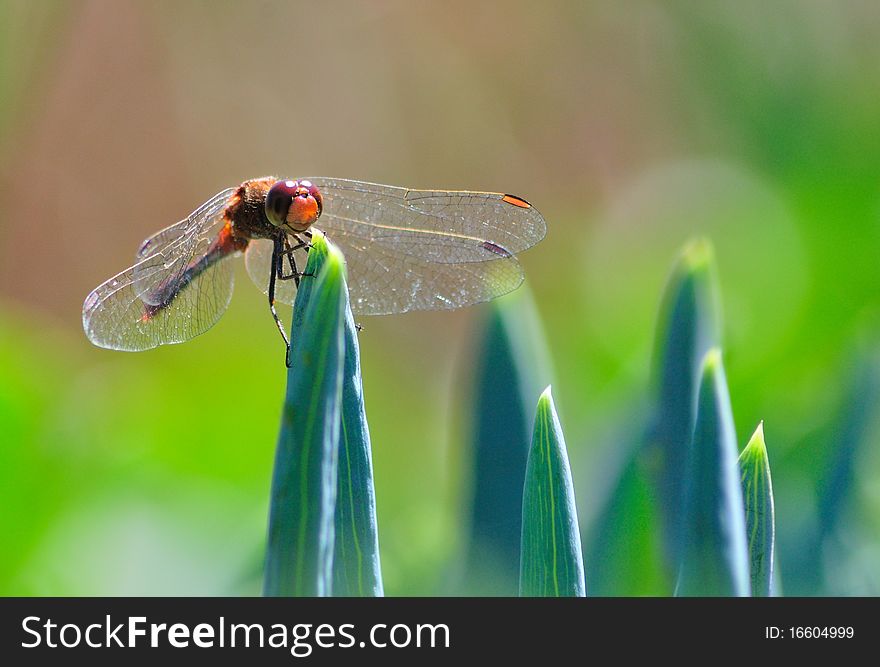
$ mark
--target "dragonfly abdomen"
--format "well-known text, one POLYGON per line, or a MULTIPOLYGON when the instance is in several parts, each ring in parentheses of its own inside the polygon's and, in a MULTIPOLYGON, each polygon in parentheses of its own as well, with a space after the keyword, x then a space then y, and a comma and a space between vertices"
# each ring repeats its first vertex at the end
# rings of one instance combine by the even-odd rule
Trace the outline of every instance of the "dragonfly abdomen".
POLYGON ((144 309, 141 318, 141 322, 148 322, 159 313, 170 306, 179 295, 201 274, 222 259, 245 249, 248 244, 248 240, 234 234, 232 224, 228 221, 221 230, 217 238, 203 255, 191 261, 180 274, 164 280, 151 293, 150 302, 144 301, 144 309))

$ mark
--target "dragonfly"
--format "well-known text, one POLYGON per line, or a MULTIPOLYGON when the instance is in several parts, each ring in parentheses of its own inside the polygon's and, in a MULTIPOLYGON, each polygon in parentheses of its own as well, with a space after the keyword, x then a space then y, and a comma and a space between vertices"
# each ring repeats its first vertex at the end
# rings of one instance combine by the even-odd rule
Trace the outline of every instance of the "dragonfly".
POLYGON ((139 351, 188 340, 210 329, 227 309, 233 291, 234 263, 230 259, 243 254, 248 275, 268 297, 270 313, 286 347, 286 364, 290 366, 290 339, 276 311, 276 303, 293 304, 314 230, 322 232, 345 256, 351 310, 356 315, 381 315, 423 310, 447 310, 487 301, 518 288, 525 276, 515 255, 541 241, 547 230, 542 215, 523 198, 503 193, 412 189, 337 178, 284 179, 270 176, 248 180, 214 195, 185 218, 147 238, 137 250, 134 264, 101 284, 86 297, 83 307, 83 328, 89 340, 97 346, 114 350, 139 351))

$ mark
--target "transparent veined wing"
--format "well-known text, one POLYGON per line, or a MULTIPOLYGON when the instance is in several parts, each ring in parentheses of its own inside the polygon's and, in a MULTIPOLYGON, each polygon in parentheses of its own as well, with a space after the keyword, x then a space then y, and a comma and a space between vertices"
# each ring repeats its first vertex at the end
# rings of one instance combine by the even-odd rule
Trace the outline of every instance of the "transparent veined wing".
POLYGON ((323 196, 323 213, 314 226, 326 233, 329 239, 340 247, 346 257, 352 308, 355 313, 366 315, 399 313, 414 310, 451 309, 488 300, 516 289, 523 280, 522 270, 514 256, 541 240, 546 232, 546 225, 539 211, 520 198, 499 193, 419 190, 339 179, 317 177, 308 179, 318 187, 323 196))
MULTIPOLYGON (((192 259, 187 254, 185 245, 200 234, 204 242, 211 240, 210 235, 219 231, 215 228, 220 219, 230 197, 236 192, 237 188, 228 188, 215 195, 204 203, 186 218, 158 232, 147 239, 141 244, 135 256, 134 277, 135 282, 134 289, 145 303, 152 305, 161 305, 162 291, 156 289, 155 281, 157 262, 143 262, 145 258, 161 255, 163 260, 163 267, 168 270, 171 276, 186 269, 187 262, 192 259)), ((197 256, 201 248, 195 248, 192 255, 197 256)))
POLYGON ((213 219, 219 214, 223 212, 231 196, 236 192, 237 188, 228 188, 209 199, 186 218, 157 232, 145 240, 138 249, 135 256, 136 263, 151 255, 161 252, 184 236, 193 232, 193 228, 203 224, 207 220, 213 219))
MULTIPOLYGON (((408 312, 412 310, 428 310, 451 309, 465 305, 485 301, 513 290, 521 284, 523 278, 522 269, 513 257, 494 262, 455 264, 426 262, 398 254, 381 245, 359 240, 351 235, 334 236, 330 239, 341 247, 346 260, 352 311, 360 316, 408 312)), ((273 244, 270 240, 251 240, 245 253, 245 261, 249 277, 266 294, 268 290, 273 244)), ((297 288, 293 280, 276 280, 275 294, 276 302, 291 305, 295 302, 297 288)), ((308 259, 305 248, 294 251, 298 270, 303 271, 308 259)), ((285 264, 285 273, 290 268, 285 264)))
POLYGON ((136 255, 137 263, 106 281, 87 296, 83 308, 83 326, 88 337, 95 345, 111 349, 134 351, 149 349, 164 344, 183 342, 209 329, 225 311, 231 297, 233 285, 233 267, 217 249, 217 242, 225 222, 223 211, 233 188, 219 193, 185 219, 161 231, 144 242, 136 255))
MULTIPOLYGON (((245 263, 248 274, 254 284, 260 288, 264 294, 268 294, 268 289, 274 245, 273 240, 263 239, 249 240, 245 255, 245 263)), ((296 282, 292 279, 275 281, 275 296, 276 302, 293 306, 297 293, 296 282)), ((307 260, 306 248, 301 248, 294 252, 295 259, 298 271, 304 271, 307 260)), ((284 263, 284 271, 287 275, 291 269, 285 258, 284 263)))

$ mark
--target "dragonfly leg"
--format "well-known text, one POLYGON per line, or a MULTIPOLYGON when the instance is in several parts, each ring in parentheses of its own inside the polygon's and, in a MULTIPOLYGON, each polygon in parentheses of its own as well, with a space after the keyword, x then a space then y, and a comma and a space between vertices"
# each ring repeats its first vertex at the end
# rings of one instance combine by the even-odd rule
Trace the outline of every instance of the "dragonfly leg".
POLYGON ((281 263, 283 258, 282 249, 282 245, 280 239, 276 237, 273 253, 272 269, 270 273, 268 296, 270 306, 270 310, 276 325, 284 341, 286 347, 285 360, 286 367, 290 369, 290 340, 279 317, 278 317, 275 306, 275 292, 276 276, 280 273, 281 263))
MULTIPOLYGON (((308 231, 302 233, 306 240, 304 241, 300 239, 298 235, 295 236, 300 244, 305 249, 306 253, 311 249, 312 245, 311 241, 312 237, 312 232, 308 231)), ((312 276, 315 274, 304 273, 300 273, 300 277, 305 276, 312 276)), ((292 255, 290 260, 293 260, 292 255)))
MULTIPOLYGON (((304 241, 295 234, 293 238, 297 241, 296 245, 291 245, 288 236, 283 239, 283 249, 279 258, 277 271, 279 280, 288 280, 293 279, 297 287, 299 286, 299 279, 306 274, 298 271, 294 252, 303 248, 307 253, 311 245, 308 241, 304 241), (283 270, 283 260, 286 256, 290 269, 290 273, 285 274, 283 270)), ((306 232, 311 237, 310 233, 306 232)))
POLYGON ((293 248, 289 251, 286 251, 280 256, 277 268, 278 278, 280 280, 288 280, 293 279, 297 287, 299 287, 301 275, 303 274, 298 271, 296 259, 293 253, 293 248), (291 271, 287 274, 284 273, 283 264, 285 256, 288 260, 288 263, 291 271))
POLYGON ((307 254, 312 246, 311 240, 312 238, 312 232, 307 231, 301 233, 305 240, 299 236, 301 234, 293 234, 294 238, 297 240, 298 244, 297 248, 303 248, 307 254))

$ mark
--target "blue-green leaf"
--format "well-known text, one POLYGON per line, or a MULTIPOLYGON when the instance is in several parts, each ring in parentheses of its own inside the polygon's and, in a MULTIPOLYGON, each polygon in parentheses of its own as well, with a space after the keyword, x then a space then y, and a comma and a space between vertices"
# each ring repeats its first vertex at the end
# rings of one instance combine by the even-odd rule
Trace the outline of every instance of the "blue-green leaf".
POLYGON ((774 572, 775 544, 775 512, 769 461, 764 439, 763 423, 761 423, 740 455, 739 460, 744 501, 745 505, 746 526, 750 567, 752 595, 758 597, 770 597, 772 593, 774 572))
POLYGON ((688 451, 695 422, 698 385, 704 356, 711 347, 719 344, 719 327, 720 311, 712 245, 705 239, 695 239, 684 248, 668 280, 659 316, 655 342, 653 381, 654 412, 647 439, 647 456, 658 490, 667 557, 670 564, 677 564, 680 558, 682 529, 680 510, 684 499, 685 479, 688 451))
POLYGON ((585 583, 581 545, 574 492, 564 437, 548 386, 538 401, 533 438, 528 458, 523 496, 520 586, 520 596, 562 597, 585 596, 585 583))
POLYGON ((319 232, 313 232, 311 243, 308 254, 308 259, 304 274, 297 289, 292 318, 291 335, 292 347, 291 354, 301 339, 302 335, 297 335, 306 322, 307 310, 311 295, 316 285, 316 278, 320 273, 324 266, 330 251, 330 245, 324 235, 319 232))
POLYGON ((384 595, 380 566, 374 485, 373 478, 370 436, 364 405, 357 328, 346 298, 345 319, 345 354, 342 385, 341 428, 339 447, 337 496, 335 526, 335 548, 333 566, 333 595, 338 596, 360 597, 384 595))
MULTIPOLYGON (((804 448, 813 465, 822 471, 816 482, 815 513, 802 511, 796 530, 791 522, 777 526, 778 532, 786 537, 777 545, 778 559, 785 574, 786 591, 792 595, 855 594, 874 594, 877 588, 870 585, 840 587, 840 573, 847 568, 847 563, 841 563, 841 556, 847 553, 854 565, 859 561, 857 554, 866 552, 874 543, 873 531, 859 528, 860 515, 858 499, 862 488, 859 483, 859 470, 870 464, 869 454, 875 442, 880 392, 880 360, 872 347, 858 348, 855 355, 846 359, 846 377, 840 377, 838 382, 845 387, 840 407, 830 418, 823 429, 805 439, 804 448)), ((863 581, 873 581, 873 574, 865 573, 863 581)), ((854 570, 862 570, 861 566, 855 565, 854 570)))
POLYGON ((684 596, 748 596, 750 592, 743 498, 737 458, 737 447, 730 400, 719 349, 712 349, 705 355, 698 397, 697 414, 687 472, 687 479, 683 521, 682 561, 676 594, 684 596))
POLYGON ((829 456, 822 466, 823 473, 818 484, 818 499, 817 503, 820 537, 815 551, 822 551, 821 541, 835 533, 848 518, 847 511, 851 506, 857 493, 856 473, 861 456, 866 447, 873 443, 871 436, 877 417, 877 407, 880 402, 880 361, 875 354, 862 351, 855 358, 853 364, 856 369, 847 389, 842 409, 836 419, 831 433, 832 445, 828 448, 829 456))
POLYGON ((632 406, 628 421, 621 426, 602 470, 618 470, 616 482, 588 531, 589 561, 594 571, 590 590, 599 595, 668 595, 673 592, 680 556, 681 526, 685 473, 696 411, 696 397, 703 356, 718 340, 719 310, 712 246, 707 239, 695 239, 685 246, 675 264, 665 287, 656 330, 651 392, 647 417, 639 406, 632 406))
POLYGON ((291 361, 272 481, 264 589, 266 596, 324 596, 331 595, 335 505, 337 487, 337 453, 339 440, 344 352, 344 315, 347 296, 344 279, 344 261, 339 251, 326 245, 322 237, 315 235, 305 273, 315 277, 302 280, 294 308, 291 361))
POLYGON ((515 292, 489 304, 483 332, 474 356, 473 437, 473 486, 466 569, 461 594, 517 595, 518 587, 517 564, 520 552, 523 483, 531 434, 531 420, 534 398, 551 380, 549 356, 538 316, 530 294, 524 286, 515 292))
POLYGON ((588 531, 582 533, 591 572, 591 594, 597 596, 662 596, 671 594, 674 582, 670 583, 663 551, 661 519, 652 477, 646 473, 645 450, 634 451, 634 440, 641 445, 641 433, 638 437, 622 435, 617 437, 612 444, 622 461, 611 461, 610 456, 598 466, 606 475, 617 474, 614 489, 604 501, 604 505, 588 531))

